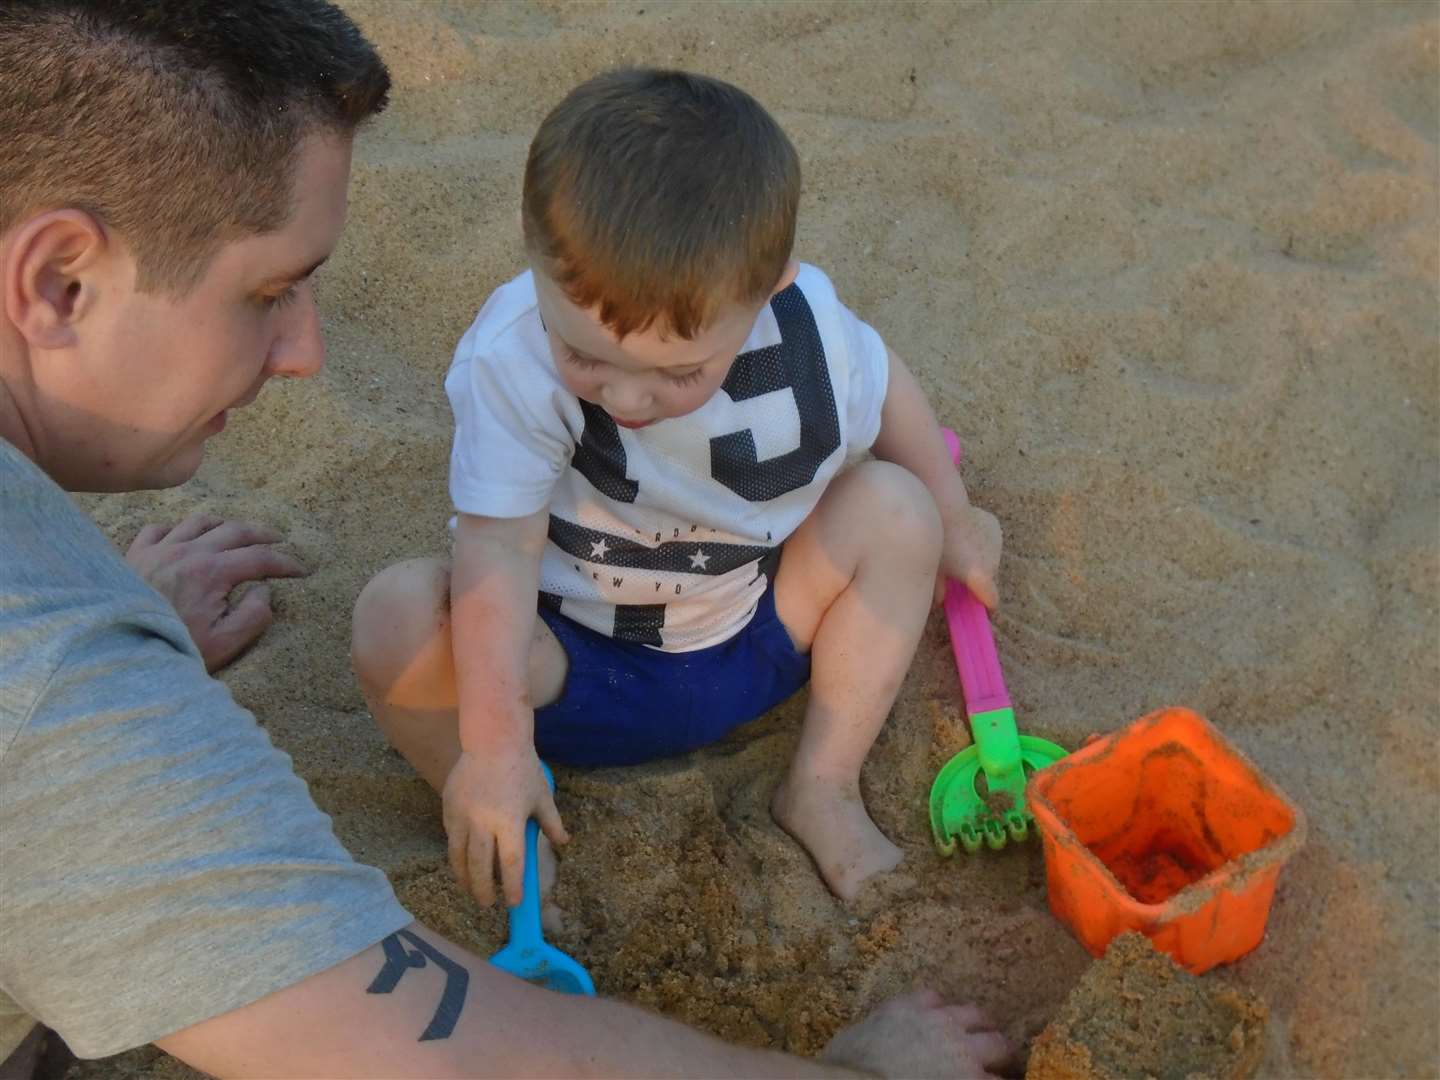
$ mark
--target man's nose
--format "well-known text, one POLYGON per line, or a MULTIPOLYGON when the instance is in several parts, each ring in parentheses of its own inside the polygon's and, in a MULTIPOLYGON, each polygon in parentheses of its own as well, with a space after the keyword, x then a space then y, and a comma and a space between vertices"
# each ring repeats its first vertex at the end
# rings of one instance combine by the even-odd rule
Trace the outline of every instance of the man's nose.
POLYGON ((274 375, 293 378, 307 378, 315 375, 322 369, 325 359, 325 346, 319 322, 318 309, 308 283, 304 286, 307 295, 293 307, 294 319, 271 349, 269 366, 274 375))

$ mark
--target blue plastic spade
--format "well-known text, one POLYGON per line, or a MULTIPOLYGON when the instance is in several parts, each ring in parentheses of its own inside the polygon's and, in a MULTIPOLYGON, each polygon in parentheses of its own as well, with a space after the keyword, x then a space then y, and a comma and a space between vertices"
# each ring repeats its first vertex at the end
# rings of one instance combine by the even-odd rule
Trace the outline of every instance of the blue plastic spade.
MULTIPOLYGON (((509 909, 509 942, 491 958, 491 963, 512 974, 553 991, 595 996, 594 984, 586 970, 570 956, 545 942, 541 926, 541 905, 538 866, 538 822, 532 817, 526 823, 523 893, 520 904, 509 909)), ((553 775, 542 761, 541 768, 552 791, 554 787, 553 775)))

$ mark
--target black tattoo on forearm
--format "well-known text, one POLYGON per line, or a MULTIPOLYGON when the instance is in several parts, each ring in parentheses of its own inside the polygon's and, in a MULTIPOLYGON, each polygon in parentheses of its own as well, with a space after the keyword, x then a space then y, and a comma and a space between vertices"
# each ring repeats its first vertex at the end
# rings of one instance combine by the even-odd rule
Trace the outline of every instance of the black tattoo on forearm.
POLYGON ((454 1030, 467 995, 469 974, 467 969, 448 958, 419 936, 407 930, 401 930, 384 939, 381 944, 386 956, 385 965, 367 989, 368 994, 386 994, 391 993, 408 971, 425 967, 428 959, 446 973, 446 982, 439 1004, 429 1024, 417 1041, 429 1041, 447 1038, 454 1030), (408 952, 401 938, 410 943, 414 950, 408 952))

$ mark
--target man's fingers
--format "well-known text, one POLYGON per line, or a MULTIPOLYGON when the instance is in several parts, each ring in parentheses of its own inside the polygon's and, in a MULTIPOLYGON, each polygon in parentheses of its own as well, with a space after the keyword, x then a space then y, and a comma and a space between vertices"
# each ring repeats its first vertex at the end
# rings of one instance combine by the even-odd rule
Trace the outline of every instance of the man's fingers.
POLYGON ((972 1055, 981 1066, 990 1069, 1009 1063, 1014 1055, 1014 1048, 1004 1036, 995 1031, 973 1032, 966 1037, 966 1043, 972 1055))
POLYGON ((238 603, 227 611, 210 627, 205 640, 197 641, 209 670, 213 672, 227 664, 248 648, 268 627, 274 619, 270 603, 271 594, 268 586, 261 584, 248 589, 238 603))
POLYGON ((217 516, 205 514, 195 514, 185 519, 169 531, 165 539, 171 543, 177 543, 193 540, 222 524, 223 519, 217 516))
POLYGON ((907 993, 895 996, 884 1003, 884 1008, 897 1010, 926 1009, 939 1007, 943 1005, 944 1000, 938 992, 931 988, 922 988, 907 993))
POLYGON ((993 1025, 984 1012, 973 1004, 947 1005, 945 1010, 948 1020, 967 1032, 976 1032, 993 1030, 993 1025))
POLYGON ((204 550, 215 552, 225 551, 254 545, 273 544, 284 540, 284 534, 269 526, 254 522, 240 521, 223 521, 204 533, 199 546, 204 550))
POLYGON ((165 538, 174 527, 174 522, 169 523, 153 523, 145 525, 136 536, 130 548, 131 553, 140 548, 152 546, 165 538))
POLYGON ((267 544, 261 543, 222 551, 217 555, 224 580, 231 586, 247 581, 269 578, 308 576, 309 571, 298 559, 267 544))

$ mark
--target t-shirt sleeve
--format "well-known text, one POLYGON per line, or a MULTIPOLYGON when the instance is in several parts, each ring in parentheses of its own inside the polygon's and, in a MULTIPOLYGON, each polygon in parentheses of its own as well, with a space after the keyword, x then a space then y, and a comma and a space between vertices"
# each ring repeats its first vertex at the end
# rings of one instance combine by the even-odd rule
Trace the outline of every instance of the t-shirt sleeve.
POLYGON ((196 657, 177 647, 163 615, 141 611, 103 619, 71 644, 0 762, 0 825, 5 863, 0 885, 0 988, 29 1015, 56 1029, 80 1057, 104 1056, 142 1045, 285 988, 358 954, 411 921, 381 871, 358 864, 346 853, 285 756, 196 657))
POLYGON ((844 331, 849 361, 849 381, 847 403, 848 453, 853 456, 870 449, 879 435, 883 407, 888 387, 889 369, 888 349, 878 333, 837 300, 837 317, 844 331))
POLYGON ((855 459, 870 449, 878 436, 889 376, 888 350, 880 335, 869 325, 859 318, 840 300, 830 279, 816 267, 802 264, 797 281, 810 303, 826 345, 832 377, 844 416, 847 458, 855 459))
POLYGON ((504 518, 521 517, 545 508, 574 447, 566 426, 558 383, 540 360, 518 345, 492 341, 477 332, 478 324, 462 340, 445 384, 456 424, 450 464, 450 492, 453 504, 462 513, 504 518))

